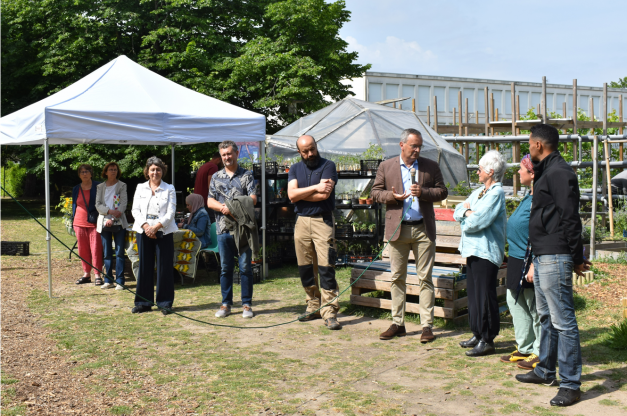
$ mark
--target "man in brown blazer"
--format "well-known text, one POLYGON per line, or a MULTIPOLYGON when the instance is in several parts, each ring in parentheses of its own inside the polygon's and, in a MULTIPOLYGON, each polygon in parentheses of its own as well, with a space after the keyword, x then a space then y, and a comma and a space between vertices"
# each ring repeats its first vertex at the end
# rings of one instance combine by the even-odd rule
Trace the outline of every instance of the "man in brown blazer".
POLYGON ((371 192, 375 202, 386 203, 385 238, 389 242, 392 277, 391 290, 393 323, 388 330, 380 334, 380 339, 386 340, 406 335, 404 320, 406 301, 406 282, 409 253, 412 249, 416 260, 416 271, 420 285, 419 308, 422 327, 421 342, 425 343, 435 339, 432 330, 435 298, 432 277, 432 269, 434 264, 436 231, 433 203, 445 199, 448 194, 441 172, 437 163, 419 156, 423 142, 421 133, 414 129, 406 129, 401 134, 400 148, 401 152, 400 157, 395 157, 381 163, 371 192))

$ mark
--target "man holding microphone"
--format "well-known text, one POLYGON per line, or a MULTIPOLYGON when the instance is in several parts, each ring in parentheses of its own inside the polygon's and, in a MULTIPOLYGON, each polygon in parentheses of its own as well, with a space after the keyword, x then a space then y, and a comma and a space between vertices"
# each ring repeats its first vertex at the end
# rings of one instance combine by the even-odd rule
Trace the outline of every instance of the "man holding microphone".
POLYGON ((436 231, 433 203, 444 199, 449 195, 437 163, 419 156, 423 141, 420 131, 410 128, 402 131, 400 142, 401 153, 398 158, 394 157, 381 163, 371 192, 375 202, 385 203, 387 207, 385 222, 385 239, 389 241, 392 278, 391 289, 393 322, 389 329, 380 335, 380 339, 387 340, 397 337, 405 336, 404 316, 406 303, 406 283, 409 252, 413 251, 416 262, 416 271, 420 285, 419 308, 422 327, 421 343, 425 343, 435 339, 432 330, 435 298, 432 277, 432 269, 434 264, 436 231))

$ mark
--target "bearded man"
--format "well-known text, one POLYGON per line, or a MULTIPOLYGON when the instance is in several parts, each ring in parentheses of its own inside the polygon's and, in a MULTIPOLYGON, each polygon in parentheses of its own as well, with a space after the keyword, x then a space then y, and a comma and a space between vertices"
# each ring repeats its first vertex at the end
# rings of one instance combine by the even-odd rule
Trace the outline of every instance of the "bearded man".
POLYGON ((337 319, 337 313, 339 309, 339 302, 337 298, 339 290, 335 276, 335 265, 337 257, 333 211, 335 207, 334 187, 338 179, 335 163, 319 156, 315 139, 307 134, 297 139, 296 146, 303 160, 291 166, 288 176, 288 196, 295 207, 297 218, 294 237, 299 273, 306 295, 307 308, 305 313, 299 317, 300 322, 323 318, 327 327, 332 330, 338 330, 342 328, 337 319), (318 274, 321 280, 318 284, 318 274), (321 310, 320 305, 326 305, 321 310))

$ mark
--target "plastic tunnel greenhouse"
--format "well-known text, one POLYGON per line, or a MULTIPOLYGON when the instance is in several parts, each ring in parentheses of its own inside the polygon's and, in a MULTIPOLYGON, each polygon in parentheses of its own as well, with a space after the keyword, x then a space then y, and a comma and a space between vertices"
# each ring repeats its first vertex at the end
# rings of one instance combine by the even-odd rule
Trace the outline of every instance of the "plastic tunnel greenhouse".
POLYGON ((270 156, 279 155, 289 158, 298 156, 295 144, 298 137, 305 134, 313 136, 318 145, 318 149, 322 156, 327 157, 346 155, 359 155, 365 152, 371 143, 377 143, 382 147, 386 159, 400 155, 400 133, 407 128, 414 128, 422 133, 423 141, 421 156, 439 162, 445 183, 455 186, 461 181, 468 181, 465 159, 457 150, 428 126, 413 112, 399 109, 351 98, 346 98, 300 119, 267 138, 268 152, 270 156))

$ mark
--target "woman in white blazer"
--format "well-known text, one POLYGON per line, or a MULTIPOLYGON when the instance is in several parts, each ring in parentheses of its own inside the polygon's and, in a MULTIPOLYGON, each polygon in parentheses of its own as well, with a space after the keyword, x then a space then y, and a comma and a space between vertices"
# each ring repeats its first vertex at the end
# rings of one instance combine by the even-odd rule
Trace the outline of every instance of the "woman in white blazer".
POLYGON ((154 272, 155 256, 157 260, 157 276, 156 303, 164 315, 171 313, 174 296, 174 277, 173 273, 174 261, 174 250, 173 233, 178 229, 175 220, 176 198, 175 190, 173 186, 162 181, 162 177, 167 174, 167 167, 160 158, 153 156, 147 160, 144 170, 144 176, 148 181, 138 185, 133 199, 132 214, 134 218, 133 229, 136 233, 140 266, 134 307, 131 313, 141 313, 150 311, 154 298, 154 272))
POLYGON ((101 239, 104 250, 104 264, 106 272, 102 289, 114 288, 112 269, 113 257, 112 240, 115 242, 116 265, 115 263, 116 277, 115 290, 122 290, 125 282, 124 272, 125 260, 125 237, 128 226, 125 213, 128 204, 127 185, 119 180, 121 174, 121 170, 116 162, 109 162, 104 168, 101 175, 106 181, 101 183, 97 186, 96 203, 96 208, 99 214, 96 225, 97 231, 101 235, 101 239))

